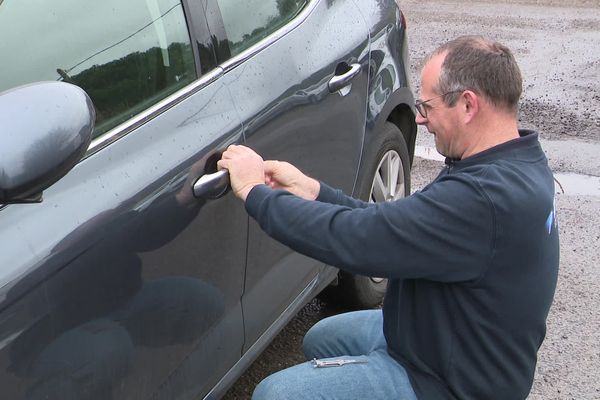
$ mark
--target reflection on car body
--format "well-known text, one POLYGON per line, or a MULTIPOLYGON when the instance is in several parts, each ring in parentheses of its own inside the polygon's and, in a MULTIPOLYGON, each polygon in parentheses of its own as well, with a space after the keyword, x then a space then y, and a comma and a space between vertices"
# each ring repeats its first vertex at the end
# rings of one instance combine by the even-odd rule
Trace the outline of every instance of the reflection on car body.
MULTIPOLYGON (((214 189, 195 197, 193 189, 199 178, 213 175, 221 152, 230 144, 245 143, 269 158, 289 160, 313 176, 361 197, 372 184, 382 132, 403 157, 402 179, 407 178, 416 128, 402 47, 407 45, 405 31, 395 1, 307 0, 210 0, 202 2, 163 0, 89 2, 32 0, 30 2, 0 2, 0 32, 6 73, 0 76, 0 101, 15 92, 26 100, 17 111, 0 110, 0 120, 7 127, 24 120, 49 147, 33 151, 33 140, 3 132, 4 151, 15 156, 0 159, 2 206, 0 212, 0 381, 4 397, 11 399, 170 399, 219 398, 301 306, 337 279, 339 270, 295 253, 266 236, 247 215, 242 205, 216 179, 214 189), (85 138, 77 136, 73 113, 84 108, 97 119, 85 138), (65 100, 58 108, 51 86, 72 94, 84 90, 91 100, 65 100), (330 80, 344 76, 352 65, 356 67, 340 91, 329 89, 330 80), (19 192, 13 189, 21 170, 34 177, 19 181, 19 192), (82 150, 61 151, 63 145, 77 142, 82 150), (58 162, 59 170, 40 162, 58 162), (52 115, 62 121, 46 125, 52 115), (51 82, 22 87, 42 80, 51 82)), ((370 283, 362 288, 380 297, 381 284, 370 283)), ((339 295, 355 296, 351 290, 339 295)))

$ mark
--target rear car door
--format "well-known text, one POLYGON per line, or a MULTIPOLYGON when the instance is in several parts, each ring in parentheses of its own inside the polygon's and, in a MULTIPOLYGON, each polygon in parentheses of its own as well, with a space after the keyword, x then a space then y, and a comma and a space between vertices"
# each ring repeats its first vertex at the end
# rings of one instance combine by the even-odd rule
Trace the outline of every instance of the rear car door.
MULTIPOLYGON (((217 41, 226 45, 219 55, 225 74, 224 79, 230 91, 243 124, 247 144, 265 158, 289 161, 307 173, 351 193, 354 185, 363 142, 369 69, 368 64, 369 41, 367 25, 352 0, 213 0, 217 5, 216 17, 209 17, 209 26, 217 41)), ((325 268, 322 264, 294 252, 266 236, 255 222, 250 221, 246 280, 243 301, 246 336, 245 351, 289 308, 309 299, 305 295, 319 283, 318 274, 325 268)), ((329 280, 333 276, 328 268, 329 280)))
MULTIPOLYGON (((178 0, 148 0, 84 2, 74 0, 34 1, 0 3, 0 50, 3 55, 0 91, 40 80, 63 80, 82 87, 94 101, 97 117, 95 137, 85 158, 61 180, 44 192, 43 203, 0 205, 0 386, 5 399, 187 399, 208 392, 239 359, 244 339, 240 298, 243 290, 247 239, 247 216, 241 203, 229 193, 218 200, 196 199, 191 193, 196 178, 215 171, 220 150, 243 140, 242 128, 210 43, 202 5, 185 6, 178 0)), ((44 147, 30 149, 43 155, 44 147)))

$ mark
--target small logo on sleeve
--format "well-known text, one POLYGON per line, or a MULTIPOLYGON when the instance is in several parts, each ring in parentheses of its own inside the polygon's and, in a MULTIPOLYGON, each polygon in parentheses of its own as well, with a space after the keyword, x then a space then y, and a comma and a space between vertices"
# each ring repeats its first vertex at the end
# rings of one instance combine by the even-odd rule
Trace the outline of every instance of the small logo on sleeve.
POLYGON ((550 235, 551 234, 553 229, 556 229, 557 225, 556 213, 555 209, 555 205, 554 203, 553 207, 548 216, 545 224, 548 235, 550 235))

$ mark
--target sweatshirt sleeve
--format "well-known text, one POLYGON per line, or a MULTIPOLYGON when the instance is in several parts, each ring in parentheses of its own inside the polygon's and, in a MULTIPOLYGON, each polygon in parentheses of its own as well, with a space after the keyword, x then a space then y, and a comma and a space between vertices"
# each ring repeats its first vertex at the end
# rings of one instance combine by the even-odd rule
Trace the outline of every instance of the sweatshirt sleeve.
POLYGON ((335 189, 329 186, 323 182, 320 182, 320 191, 318 196, 316 200, 322 202, 327 203, 347 206, 351 208, 365 208, 373 204, 345 195, 340 189, 335 189))
POLYGON ((250 193, 246 201, 246 209, 266 233, 296 251, 355 274, 405 279, 418 278, 449 282, 476 280, 491 262, 495 236, 495 226, 493 208, 488 198, 473 179, 469 177, 454 176, 430 186, 427 190, 393 202, 371 204, 351 201, 327 187, 317 201, 308 201, 281 190, 273 190, 264 185, 257 186, 250 193))

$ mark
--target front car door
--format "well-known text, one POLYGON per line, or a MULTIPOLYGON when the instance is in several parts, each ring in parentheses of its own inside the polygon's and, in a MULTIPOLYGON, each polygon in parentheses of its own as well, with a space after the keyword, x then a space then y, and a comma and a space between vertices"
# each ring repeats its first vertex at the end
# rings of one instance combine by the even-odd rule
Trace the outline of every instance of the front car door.
POLYGON ((210 45, 210 37, 197 37, 207 29, 202 7, 185 8, 179 0, 146 0, 89 2, 32 0, 27 2, 3 2, 0 8, 0 33, 3 58, 0 91, 31 82, 43 80, 63 80, 83 87, 95 103, 97 116, 95 138, 85 158, 71 172, 45 192, 43 203, 10 205, 0 208, 0 385, 3 399, 186 399, 207 392, 239 360, 243 343, 241 296, 243 288, 247 239, 247 214, 231 193, 218 200, 195 199, 190 188, 198 176, 215 171, 220 150, 243 140, 242 127, 210 45))
MULTIPOLYGON (((209 27, 220 43, 227 43, 229 52, 220 53, 222 65, 225 71, 224 77, 242 121, 247 144, 265 158, 289 161, 310 175, 352 193, 363 144, 369 71, 369 36, 365 21, 351 0, 212 0, 217 3, 220 18, 209 19, 209 27), (331 86, 332 80, 348 78, 347 85, 331 86)), ((316 261, 300 255, 266 236, 252 220, 250 224, 247 268, 243 304, 246 335, 245 351, 249 349, 267 329, 278 320, 282 320, 309 298, 322 283, 317 279, 324 266, 316 261)), ((323 278, 331 280, 336 272, 328 268, 323 278)))

